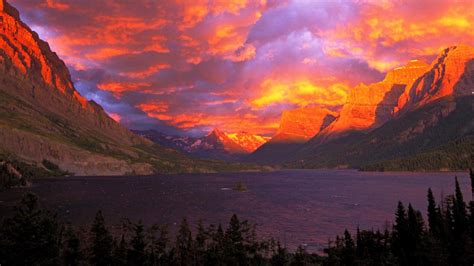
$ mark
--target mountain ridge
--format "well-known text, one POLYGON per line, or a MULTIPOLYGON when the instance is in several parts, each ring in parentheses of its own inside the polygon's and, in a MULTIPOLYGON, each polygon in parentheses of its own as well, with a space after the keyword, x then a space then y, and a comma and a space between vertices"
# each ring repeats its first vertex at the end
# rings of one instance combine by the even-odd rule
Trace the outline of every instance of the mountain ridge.
POLYGON ((171 148, 177 149, 186 153, 197 157, 214 159, 237 160, 242 159, 261 145, 266 142, 268 138, 252 134, 246 132, 228 133, 223 132, 216 128, 203 137, 190 137, 170 136, 154 130, 144 130, 146 131, 135 130, 134 132, 149 139, 154 142, 171 148))

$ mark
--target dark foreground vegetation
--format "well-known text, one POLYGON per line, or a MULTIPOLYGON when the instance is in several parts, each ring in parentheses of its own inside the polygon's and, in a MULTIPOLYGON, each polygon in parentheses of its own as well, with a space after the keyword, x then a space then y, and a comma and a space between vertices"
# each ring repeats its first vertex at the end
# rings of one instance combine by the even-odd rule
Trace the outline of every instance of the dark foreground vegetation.
MULTIPOLYGON (((257 237, 255 226, 246 221, 240 221, 236 215, 232 216, 227 227, 211 225, 206 226, 200 221, 193 230, 184 218, 178 230, 173 238, 166 227, 158 225, 146 226, 139 222, 135 223, 127 220, 121 228, 108 227, 102 214, 99 210, 89 228, 77 228, 59 221, 55 214, 40 207, 37 197, 32 194, 26 194, 12 216, 3 219, 0 230, 0 265, 7 265, 474 265, 474 200, 466 203, 456 178, 455 180, 455 193, 437 202, 429 188, 427 195, 428 204, 427 213, 428 220, 425 222, 420 211, 416 210, 409 204, 398 203, 392 228, 383 231, 359 230, 352 236, 347 230, 324 250, 324 254, 310 254, 301 246, 295 251, 289 251, 274 240, 262 240, 257 237)), ((474 194, 474 176, 471 171, 471 186, 474 194)))
POLYGON ((0 190, 7 189, 13 187, 26 186, 31 179, 42 177, 59 177, 68 176, 73 174, 66 171, 61 170, 59 166, 47 160, 43 160, 40 165, 36 164, 28 164, 19 160, 18 160, 13 157, 0 154, 0 190))

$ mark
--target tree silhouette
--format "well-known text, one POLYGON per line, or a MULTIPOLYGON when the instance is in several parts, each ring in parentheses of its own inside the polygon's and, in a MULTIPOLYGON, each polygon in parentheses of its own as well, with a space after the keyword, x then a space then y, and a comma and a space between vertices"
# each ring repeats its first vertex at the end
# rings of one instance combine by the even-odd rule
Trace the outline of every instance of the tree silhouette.
POLYGON ((12 218, 5 219, 1 227, 0 252, 0 264, 5 265, 15 265, 19 264, 26 265, 31 265, 35 264, 46 265, 57 264, 60 252, 60 235, 61 229, 55 214, 53 214, 40 208, 38 202, 38 198, 34 194, 28 193, 23 196, 19 206, 16 208, 12 218))
POLYGON ((180 225, 179 231, 177 235, 176 241, 175 256, 175 263, 178 265, 190 265, 194 261, 193 252, 193 240, 191 231, 188 222, 184 217, 180 225))
POLYGON ((99 210, 96 215, 90 231, 91 242, 92 244, 90 258, 90 263, 94 265, 113 265, 113 259, 112 255, 113 245, 113 239, 105 224, 104 218, 101 211, 99 210))
POLYGON ((65 265, 73 266, 78 265, 80 264, 83 258, 83 256, 80 245, 80 240, 76 234, 71 226, 67 226, 64 235, 64 240, 63 247, 64 245, 63 256, 63 261, 65 265))
POLYGON ((128 250, 127 257, 127 264, 130 265, 143 265, 145 262, 145 250, 146 246, 144 228, 144 227, 140 220, 138 223, 133 225, 133 232, 134 234, 130 242, 130 249, 128 250))

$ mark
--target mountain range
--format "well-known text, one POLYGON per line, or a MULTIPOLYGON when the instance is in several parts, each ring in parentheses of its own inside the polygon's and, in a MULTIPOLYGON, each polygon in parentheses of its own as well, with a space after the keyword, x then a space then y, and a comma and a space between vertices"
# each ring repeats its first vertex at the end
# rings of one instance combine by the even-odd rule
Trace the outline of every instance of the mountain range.
MULTIPOLYGON (((417 60, 412 60, 406 65, 388 72, 381 82, 367 85, 362 84, 352 89, 344 105, 334 121, 322 129, 304 143, 288 139, 278 146, 263 145, 249 157, 249 161, 264 163, 283 163, 288 167, 306 168, 337 167, 363 168, 374 170, 433 170, 448 169, 457 170, 469 168, 474 160, 474 119, 473 115, 474 105, 474 47, 460 45, 445 49, 430 65, 417 60), (289 148, 282 154, 282 146, 289 148)), ((321 115, 307 113, 306 121, 321 115)))
POLYGON ((132 131, 139 135, 143 136, 160 145, 178 150, 195 157, 228 160, 241 160, 254 151, 268 140, 270 138, 245 132, 231 133, 225 133, 216 128, 207 135, 199 138, 193 137, 170 136, 154 130, 137 131, 139 130, 132 131))

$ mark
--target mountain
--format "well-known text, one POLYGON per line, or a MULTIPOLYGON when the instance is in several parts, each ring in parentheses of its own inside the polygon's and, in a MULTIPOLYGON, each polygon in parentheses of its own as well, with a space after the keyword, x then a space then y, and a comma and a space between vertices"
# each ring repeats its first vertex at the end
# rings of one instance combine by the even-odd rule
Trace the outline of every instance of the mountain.
POLYGON ((244 132, 232 133, 231 134, 225 133, 216 128, 207 135, 199 138, 174 136, 169 136, 155 130, 137 131, 133 131, 138 134, 147 138, 154 142, 164 146, 180 150, 195 157, 228 160, 239 160, 243 158, 248 154, 252 152, 268 140, 268 138, 244 132))
POLYGON ((387 123, 369 133, 355 132, 345 137, 336 139, 316 146, 309 143, 293 155, 294 160, 286 165, 290 167, 307 168, 361 168, 369 170, 465 170, 472 166, 474 155, 474 121, 472 115, 474 96, 462 96, 458 97, 446 96, 387 122, 387 123))
POLYGON ((189 147, 190 153, 196 155, 200 157, 230 160, 237 158, 242 157, 247 154, 243 147, 236 143, 223 132, 218 129, 215 129, 205 137, 199 139, 195 142, 189 147))
POLYGON ((157 172, 193 172, 198 171, 207 172, 228 167, 215 162, 199 161, 190 158, 176 151, 161 146, 131 132, 117 123, 95 102, 85 100, 74 87, 68 69, 64 63, 36 33, 20 20, 19 12, 4 0, 0 0, 0 160, 13 160, 28 164, 40 170, 45 170, 58 168, 80 175, 118 175, 130 173, 141 174, 149 174, 157 172))
POLYGON ((295 152, 307 141, 323 130, 336 119, 337 113, 324 108, 316 107, 309 107, 283 111, 279 128, 276 134, 266 143, 262 145, 249 156, 246 160, 262 163, 277 163, 282 162, 288 159, 288 156, 295 152))
POLYGON ((393 118, 393 109, 397 106, 399 97, 405 90, 407 86, 427 71, 429 66, 424 62, 416 60, 412 60, 407 65, 400 67, 388 72, 383 81, 369 85, 361 84, 350 91, 347 100, 342 109, 337 119, 327 127, 312 141, 319 143, 332 139, 344 136, 353 131, 367 131, 379 127, 389 120, 393 118))
POLYGON ((236 133, 227 134, 227 136, 241 147, 247 153, 252 153, 262 145, 267 142, 270 138, 268 137, 256 135, 243 131, 236 133))
MULTIPOLYGON (((344 106, 338 119, 292 155, 291 167, 362 167, 366 169, 437 170, 442 168, 460 170, 472 166, 474 155, 473 143, 474 133, 474 97, 472 93, 474 86, 474 47, 464 46, 446 48, 426 70, 424 64, 416 62, 417 69, 412 69, 410 75, 404 75, 401 79, 390 71, 383 83, 392 75, 391 79, 395 78, 396 82, 388 81, 393 84, 388 91, 386 85, 377 84, 366 86, 375 95, 385 94, 383 97, 376 96, 378 104, 374 107, 363 98, 355 101, 350 101, 344 106), (366 116, 353 110, 367 110, 366 116), (422 73, 416 78, 416 72, 422 73), (361 107, 365 104, 371 108, 361 107), (392 112, 388 111, 393 107, 392 112)), ((404 69, 413 67, 411 61, 404 69)))
POLYGON ((473 91, 474 85, 473 75, 474 67, 473 58, 474 60, 474 51, 473 47, 462 45, 446 48, 432 63, 428 72, 420 78, 415 80, 407 86, 405 90, 398 100, 397 106, 394 111, 398 113, 399 109, 403 113, 438 99, 442 97, 451 95, 456 96, 471 95, 473 91))
POLYGON ((200 138, 167 135, 161 132, 154 130, 131 130, 136 134, 146 138, 162 146, 185 152, 190 153, 190 146, 196 142, 200 138))

